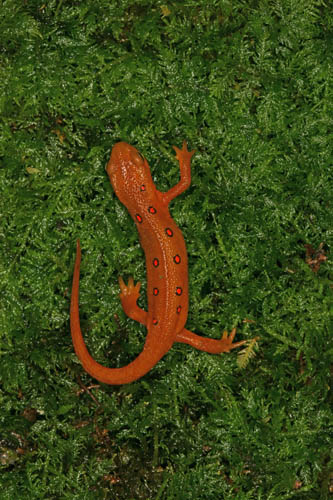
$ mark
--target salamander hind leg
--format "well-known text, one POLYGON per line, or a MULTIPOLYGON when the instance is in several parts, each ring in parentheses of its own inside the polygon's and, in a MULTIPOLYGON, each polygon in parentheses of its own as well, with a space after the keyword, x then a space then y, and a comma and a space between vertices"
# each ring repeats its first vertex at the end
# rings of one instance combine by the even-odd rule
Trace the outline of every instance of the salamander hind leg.
POLYGON ((175 341, 179 342, 186 343, 199 350, 207 352, 214 354, 218 354, 224 352, 228 352, 233 349, 238 347, 246 343, 246 340, 241 341, 233 343, 234 338, 236 334, 236 328, 234 328, 229 335, 227 331, 224 331, 222 337, 218 340, 216 339, 206 338, 193 333, 185 329, 182 330, 176 337, 175 341))
POLYGON ((140 291, 141 283, 134 284, 133 278, 130 276, 127 286, 121 277, 119 277, 119 285, 122 292, 119 294, 122 306, 125 313, 128 317, 145 325, 147 318, 147 312, 142 309, 137 305, 137 301, 140 295, 140 291))

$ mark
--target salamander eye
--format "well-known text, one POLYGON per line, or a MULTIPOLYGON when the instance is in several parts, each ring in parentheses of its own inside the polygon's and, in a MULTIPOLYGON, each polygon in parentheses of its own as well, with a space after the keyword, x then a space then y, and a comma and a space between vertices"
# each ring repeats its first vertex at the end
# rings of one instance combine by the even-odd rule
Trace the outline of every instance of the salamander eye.
POLYGON ((135 164, 137 166, 142 166, 144 164, 144 160, 140 153, 136 151, 132 153, 132 160, 135 164))

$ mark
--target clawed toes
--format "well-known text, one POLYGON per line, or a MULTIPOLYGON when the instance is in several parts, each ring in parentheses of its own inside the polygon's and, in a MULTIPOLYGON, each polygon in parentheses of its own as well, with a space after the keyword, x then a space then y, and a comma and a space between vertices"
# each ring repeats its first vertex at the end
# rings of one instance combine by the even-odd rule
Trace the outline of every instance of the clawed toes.
POLYGON ((233 328, 229 335, 227 331, 224 331, 223 333, 222 340, 223 340, 231 344, 232 343, 234 338, 236 334, 236 328, 233 328))
POLYGON ((227 331, 224 331, 222 336, 222 340, 229 351, 232 349, 233 349, 245 344, 248 341, 244 340, 233 343, 236 333, 236 328, 233 328, 229 335, 227 331))
POLYGON ((140 291, 141 283, 139 282, 135 285, 132 277, 129 278, 127 286, 122 278, 123 277, 119 277, 118 281, 121 290, 121 294, 119 295, 125 296, 134 295, 138 296, 140 291))

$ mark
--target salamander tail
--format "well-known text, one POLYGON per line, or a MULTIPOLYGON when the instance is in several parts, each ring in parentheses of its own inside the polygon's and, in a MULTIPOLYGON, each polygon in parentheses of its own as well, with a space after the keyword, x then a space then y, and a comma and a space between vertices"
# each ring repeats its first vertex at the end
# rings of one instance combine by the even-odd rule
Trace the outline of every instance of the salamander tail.
POLYGON ((94 360, 90 354, 85 344, 80 327, 79 308, 79 278, 80 272, 81 252, 79 240, 77 240, 77 250, 73 277, 70 312, 70 324, 72 339, 75 351, 82 364, 83 368, 93 377, 103 383, 114 385, 126 384, 135 381, 144 375, 161 359, 165 352, 159 352, 152 349, 146 344, 143 350, 136 359, 124 367, 118 368, 111 368, 105 367, 94 360))

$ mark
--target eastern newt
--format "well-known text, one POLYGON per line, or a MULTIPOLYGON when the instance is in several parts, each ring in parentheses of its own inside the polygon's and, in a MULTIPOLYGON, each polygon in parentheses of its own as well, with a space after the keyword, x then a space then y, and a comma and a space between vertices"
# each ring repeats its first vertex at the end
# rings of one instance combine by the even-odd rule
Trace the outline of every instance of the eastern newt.
POLYGON ((148 372, 169 350, 175 342, 186 343, 200 350, 215 354, 229 351, 245 343, 247 341, 233 342, 236 332, 235 327, 229 335, 225 330, 220 340, 202 337, 184 328, 188 313, 188 281, 187 254, 184 239, 181 232, 169 214, 168 204, 189 187, 191 180, 191 158, 195 151, 188 151, 184 141, 182 149, 174 147, 180 170, 180 181, 168 191, 163 193, 157 190, 153 182, 147 160, 140 155, 136 148, 124 142, 114 144, 106 169, 115 192, 120 201, 126 206, 138 229, 141 245, 145 251, 147 278, 148 313, 137 305, 141 283, 134 284, 132 276, 126 285, 121 277, 119 279, 121 304, 127 316, 145 325, 147 329, 147 337, 142 351, 133 362, 121 368, 107 368, 96 362, 90 355, 84 342, 80 327, 79 312, 79 278, 81 255, 80 244, 78 240, 72 288, 70 320, 72 338, 75 351, 86 371, 97 380, 109 384, 124 384, 137 380, 148 372))

